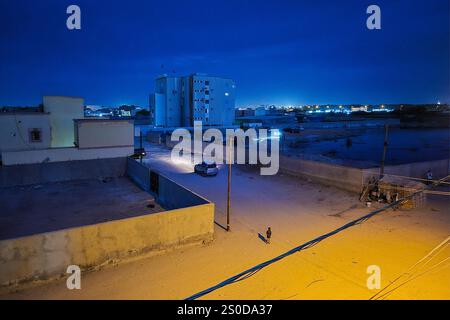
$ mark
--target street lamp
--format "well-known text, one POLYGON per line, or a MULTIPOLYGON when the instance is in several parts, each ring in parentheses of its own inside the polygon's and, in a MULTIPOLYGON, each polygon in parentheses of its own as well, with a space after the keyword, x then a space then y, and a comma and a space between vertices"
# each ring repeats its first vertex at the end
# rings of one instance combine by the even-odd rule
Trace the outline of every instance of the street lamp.
POLYGON ((231 136, 229 140, 228 150, 229 154, 228 159, 228 170, 227 189, 227 226, 226 230, 231 232, 230 225, 230 203, 231 183, 231 172, 232 158, 233 152, 232 154, 233 139, 231 136))

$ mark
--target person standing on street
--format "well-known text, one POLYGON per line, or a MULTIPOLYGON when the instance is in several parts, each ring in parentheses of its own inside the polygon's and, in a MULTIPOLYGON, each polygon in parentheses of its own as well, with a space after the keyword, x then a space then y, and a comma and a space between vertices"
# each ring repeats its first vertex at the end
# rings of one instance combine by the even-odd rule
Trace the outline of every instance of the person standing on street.
POLYGON ((267 244, 270 244, 272 232, 271 227, 268 227, 267 231, 266 232, 266 238, 267 244))

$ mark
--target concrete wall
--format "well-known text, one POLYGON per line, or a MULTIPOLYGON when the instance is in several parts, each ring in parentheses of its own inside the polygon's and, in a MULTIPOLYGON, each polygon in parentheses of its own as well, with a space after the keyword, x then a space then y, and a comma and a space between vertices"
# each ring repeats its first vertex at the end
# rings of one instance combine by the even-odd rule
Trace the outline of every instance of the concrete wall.
POLYGON ((158 252, 192 243, 196 243, 213 240, 214 203, 207 203, 198 206, 174 210, 87 226, 68 229, 9 240, 0 241, 0 287, 24 281, 38 279, 47 279, 65 274, 68 265, 77 265, 84 269, 88 269, 102 264, 113 259, 120 259, 149 252, 158 252))
POLYGON ((51 134, 49 114, 37 112, 33 113, 29 112, 30 113, 0 113, 0 153, 4 151, 26 150, 41 149, 49 148, 51 143, 51 134), (32 142, 30 139, 30 130, 35 128, 41 130, 41 142, 32 142))
MULTIPOLYGON (((84 269, 93 268, 113 259, 120 259, 145 253, 154 253, 191 244, 212 241, 214 231, 214 204, 163 176, 159 174, 159 192, 155 195, 158 203, 169 210, 158 213, 107 222, 98 224, 62 230, 13 239, 0 241, 0 287, 24 281, 36 279, 47 279, 65 274, 68 265, 77 265, 84 269)), ((126 161, 128 175, 140 186, 146 190, 150 190, 150 169, 129 157, 126 161)), ((64 173, 69 172, 65 166, 64 173)))
POLYGON ((340 128, 360 128, 377 127, 381 127, 387 124, 391 126, 396 126, 400 125, 400 119, 390 118, 386 118, 382 119, 368 119, 364 120, 342 121, 320 122, 311 122, 301 123, 300 125, 306 129, 319 129, 340 128))
POLYGON ((137 185, 142 189, 148 192, 150 191, 150 169, 144 165, 141 164, 137 161, 133 159, 127 158, 126 167, 126 173, 129 178, 137 185))
POLYGON ((146 136, 146 140, 152 143, 161 144, 162 142, 161 135, 162 137, 163 133, 159 131, 149 131, 146 136))
POLYGON ((0 187, 7 187, 24 185, 39 184, 43 183, 83 179, 98 179, 108 177, 119 177, 125 175, 126 171, 126 157, 103 159, 76 161, 33 164, 6 166, 0 166, 0 187))
POLYGON ((309 178, 314 181, 337 187, 352 192, 360 192, 362 187, 363 171, 360 169, 330 164, 322 162, 312 161, 291 157, 284 156, 280 155, 280 172, 291 175, 309 178))
POLYGON ((100 120, 97 119, 93 120, 75 120, 75 141, 79 149, 90 148, 117 147, 134 146, 134 128, 132 120, 100 120))
MULTIPOLYGON (((390 166, 385 166, 385 173, 390 174, 402 176, 426 179, 426 173, 429 169, 433 174, 433 179, 440 179, 450 174, 450 159, 445 159, 441 160, 409 163, 400 165, 390 166)), ((373 168, 371 169, 365 169, 364 172, 365 179, 371 176, 379 174, 379 168, 373 168)))
POLYGON ((152 170, 144 165, 133 159, 127 158, 127 174, 131 179, 133 181, 144 190, 151 193, 157 200, 160 205, 167 209, 174 209, 190 207, 209 203, 210 202, 192 191, 184 187, 155 171, 152 171, 158 175, 158 193, 153 192, 150 187, 150 177, 152 170))
POLYGON ((74 146, 74 132, 73 119, 80 119, 84 118, 84 99, 82 98, 58 96, 44 96, 43 99, 44 111, 50 113, 51 139, 51 147, 70 147, 74 146))
POLYGON ((44 163, 51 162, 75 161, 96 159, 126 157, 134 153, 134 146, 128 147, 119 147, 83 149, 79 149, 74 147, 70 148, 55 148, 39 150, 30 150, 20 151, 2 152, 2 160, 3 166, 44 163))
MULTIPOLYGON (((305 160, 293 157, 280 156, 280 172, 296 176, 306 177, 323 184, 334 186, 338 188, 353 192, 360 192, 364 183, 366 183, 370 177, 379 175, 379 168, 360 169, 330 164, 322 162, 305 160)), ((421 162, 385 167, 385 173, 409 177, 424 178, 427 171, 432 170, 434 179, 440 179, 450 174, 450 159, 421 162)))
POLYGON ((450 172, 450 159, 445 159, 443 160, 429 161, 412 163, 394 166, 387 166, 385 169, 385 173, 390 173, 394 174, 414 177, 419 178, 425 178, 427 170, 431 170, 435 179, 439 179, 447 176, 450 172))
POLYGON ((159 175, 159 193, 155 196, 157 196, 157 200, 163 207, 168 209, 183 208, 200 205, 208 203, 208 201, 190 190, 176 183, 165 176, 159 175))

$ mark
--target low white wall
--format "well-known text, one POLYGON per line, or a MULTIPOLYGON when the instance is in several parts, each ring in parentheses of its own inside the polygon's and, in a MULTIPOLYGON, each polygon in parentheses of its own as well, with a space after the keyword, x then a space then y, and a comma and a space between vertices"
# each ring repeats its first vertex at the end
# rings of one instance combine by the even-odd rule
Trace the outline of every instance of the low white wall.
POLYGON ((90 149, 79 149, 74 147, 70 148, 54 148, 38 150, 30 150, 18 151, 2 152, 2 163, 6 166, 13 165, 30 164, 50 162, 72 161, 77 160, 86 160, 108 158, 115 158, 126 157, 134 153, 134 146, 129 147, 96 148, 90 149))

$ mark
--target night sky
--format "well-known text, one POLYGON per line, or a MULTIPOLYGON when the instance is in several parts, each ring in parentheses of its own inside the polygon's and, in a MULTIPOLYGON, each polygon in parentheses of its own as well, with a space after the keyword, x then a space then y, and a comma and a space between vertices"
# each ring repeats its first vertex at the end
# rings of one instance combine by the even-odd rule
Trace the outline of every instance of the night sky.
POLYGON ((343 1, 229 0, 140 1, 64 0, 0 0, 0 105, 35 105, 40 103, 44 94, 83 96, 87 104, 113 106, 121 104, 135 104, 148 107, 148 94, 153 90, 155 76, 164 73, 186 74, 197 72, 233 78, 237 85, 237 107, 252 104, 292 104, 401 103, 450 102, 450 67, 449 0, 389 0, 383 1, 347 0, 343 1), (82 30, 70 31, 66 28, 66 7, 71 4, 80 5, 82 14, 82 30), (382 29, 370 31, 366 27, 366 7, 374 3, 381 7, 382 29))

